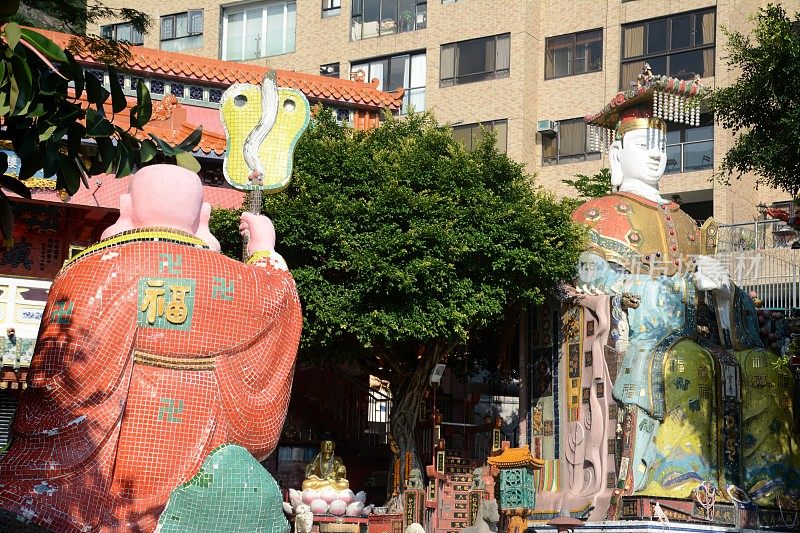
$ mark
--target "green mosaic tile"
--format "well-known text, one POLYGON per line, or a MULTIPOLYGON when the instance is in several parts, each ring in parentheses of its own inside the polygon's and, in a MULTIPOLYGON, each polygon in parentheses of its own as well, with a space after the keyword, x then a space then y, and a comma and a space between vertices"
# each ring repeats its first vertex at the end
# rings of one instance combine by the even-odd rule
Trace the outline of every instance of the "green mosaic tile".
POLYGON ((178 415, 183 412, 183 400, 179 399, 177 400, 169 398, 159 398, 161 406, 159 408, 157 420, 178 423, 182 421, 178 415))
POLYGON ((74 302, 61 301, 55 303, 52 310, 50 320, 51 323, 64 324, 69 324, 74 306, 74 302))
POLYGON ((181 254, 173 254, 163 253, 159 255, 159 263, 160 265, 159 272, 165 272, 171 274, 181 274, 182 257, 181 254))
POLYGON ((235 288, 234 280, 227 280, 221 277, 212 277, 213 284, 212 287, 212 299, 218 299, 226 301, 233 301, 235 288))
POLYGON ((290 526, 284 516, 280 489, 272 477, 247 450, 237 445, 228 444, 219 448, 209 456, 196 476, 173 491, 156 530, 162 533, 285 533, 290 526))

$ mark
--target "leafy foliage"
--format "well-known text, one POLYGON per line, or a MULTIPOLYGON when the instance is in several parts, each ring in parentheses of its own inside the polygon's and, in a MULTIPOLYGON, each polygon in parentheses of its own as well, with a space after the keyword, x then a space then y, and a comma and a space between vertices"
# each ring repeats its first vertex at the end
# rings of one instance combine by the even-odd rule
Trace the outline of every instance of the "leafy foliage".
POLYGON ((213 208, 209 222, 209 227, 212 234, 217 238, 221 245, 222 253, 233 259, 242 260, 242 238, 239 232, 240 217, 242 210, 238 210, 219 208, 213 208))
POLYGON ((583 174, 575 174, 576 180, 565 179, 561 182, 571 186, 576 189, 579 194, 579 198, 585 200, 604 196, 612 192, 611 181, 611 174, 609 168, 602 168, 599 172, 591 176, 583 174))
POLYGON ((87 26, 102 20, 113 19, 123 20, 130 23, 138 32, 145 33, 152 25, 152 20, 147 14, 129 7, 112 8, 102 2, 87 0, 23 0, 16 16, 24 18, 26 22, 34 23, 38 27, 80 35, 84 35, 87 26))
MULTIPOLYGON (((151 115, 151 102, 148 90, 140 80, 137 89, 137 104, 130 109, 119 82, 117 69, 108 65, 110 85, 107 90, 92 73, 83 70, 69 51, 64 50, 43 35, 0 18, 0 136, 10 141, 21 163, 18 179, 25 180, 41 170, 45 177, 55 176, 58 189, 74 195, 82 183, 88 187, 88 176, 103 173, 114 173, 118 178, 130 174, 135 168, 165 157, 174 159, 183 166, 197 170, 199 166, 190 153, 200 140, 200 128, 175 147, 143 131, 151 115), (96 142, 96 156, 84 160, 83 140, 88 138, 96 142), (123 128, 114 123, 115 115, 128 112, 130 127, 123 128)), ((0 195, 0 226, 6 239, 10 238, 7 202, 5 195, 0 195)), ((6 175, 0 186, 30 198, 27 188, 10 186, 14 177, 6 175)), ((5 175, 8 169, 7 159, 0 160, 0 175, 5 175)), ((4 11, 5 19, 11 15, 4 11)))
POLYGON ((412 368, 420 347, 430 343, 461 344, 467 340, 471 329, 491 322, 513 305, 539 301, 546 286, 571 274, 579 248, 579 232, 569 221, 569 206, 542 193, 534 193, 520 165, 497 152, 492 141, 482 143, 474 152, 466 152, 453 138, 448 128, 438 126, 428 114, 416 114, 403 121, 391 118, 369 134, 338 127, 328 112, 321 112, 296 150, 295 178, 286 193, 265 198, 265 209, 275 224, 282 253, 292 267, 306 307, 304 348, 314 351, 372 354, 380 352, 396 360, 399 369, 405 359, 412 368))
MULTIPOLYGON (((273 219, 278 237, 278 248, 292 269, 304 308, 304 328, 300 355, 328 360, 356 360, 364 368, 391 381, 395 401, 392 422, 396 442, 407 450, 417 420, 419 401, 432 366, 447 358, 471 357, 464 347, 479 330, 502 324, 504 317, 530 302, 541 301, 545 290, 557 280, 570 277, 580 249, 582 231, 570 222, 570 204, 533 190, 530 176, 525 175, 521 166, 496 151, 491 135, 472 152, 466 152, 447 127, 437 125, 429 114, 412 114, 402 121, 388 116, 382 126, 367 133, 338 126, 328 111, 319 112, 296 148, 294 177, 286 192, 265 198, 265 213, 273 219), (403 429, 397 429, 403 417, 409 418, 403 429)), ((236 214, 213 213, 214 227, 232 226, 236 214)), ((237 246, 227 252, 234 256, 241 249, 237 246)))
POLYGON ((728 41, 726 48, 728 53, 727 62, 730 67, 741 70, 741 74, 735 84, 712 91, 708 102, 718 122, 738 134, 733 146, 726 154, 721 164, 721 169, 728 180, 733 173, 739 177, 748 171, 759 174, 758 182, 788 191, 796 197, 800 186, 800 88, 796 80, 800 79, 800 13, 796 13, 791 20, 782 6, 770 4, 757 13, 752 37, 725 30, 728 41))

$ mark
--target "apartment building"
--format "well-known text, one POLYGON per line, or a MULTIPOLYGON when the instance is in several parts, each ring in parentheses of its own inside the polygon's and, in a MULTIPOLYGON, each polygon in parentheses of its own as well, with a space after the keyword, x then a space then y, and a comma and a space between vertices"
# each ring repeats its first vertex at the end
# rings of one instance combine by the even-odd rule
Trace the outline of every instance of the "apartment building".
MULTIPOLYGON (((629 88, 646 61, 656 73, 689 79, 699 73, 705 86, 713 88, 731 83, 736 75, 724 63, 724 29, 750 31, 750 17, 766 0, 553 0, 544 3, 527 0, 280 0, 225 2, 214 0, 141 1, 136 7, 154 16, 155 26, 147 35, 137 35, 125 21, 105 21, 95 30, 104 35, 155 48, 376 83, 383 90, 405 89, 402 114, 412 108, 432 110, 440 121, 453 125, 454 135, 469 147, 480 132, 479 123, 496 131, 499 146, 538 177, 538 185, 564 196, 575 192, 561 182, 578 174, 593 174, 608 164, 605 155, 589 150, 582 116, 601 109, 619 90, 629 88)), ((732 137, 704 113, 700 126, 670 128, 667 172, 661 184, 664 196, 678 195, 686 210, 699 220, 713 215, 722 223, 748 221, 758 217, 757 204, 787 200, 787 194, 762 188, 755 192, 752 176, 724 186, 712 180, 716 166, 732 143, 732 137)), ((123 6, 122 0, 107 0, 106 4, 123 6)))

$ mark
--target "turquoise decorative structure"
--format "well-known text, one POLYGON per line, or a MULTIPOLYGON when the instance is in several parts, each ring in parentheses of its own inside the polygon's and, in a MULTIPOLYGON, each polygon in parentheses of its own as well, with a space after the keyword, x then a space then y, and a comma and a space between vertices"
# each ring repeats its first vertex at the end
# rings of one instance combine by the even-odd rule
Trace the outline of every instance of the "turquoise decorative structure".
POLYGON ((273 478, 246 449, 237 445, 223 445, 209 455, 198 473, 190 480, 173 491, 156 530, 162 533, 210 533, 224 531, 228 533, 284 533, 290 528, 282 510, 282 499, 279 487, 273 478))
POLYGON ((521 467, 519 468, 505 469, 500 471, 500 501, 502 509, 534 508, 535 503, 535 497, 533 487, 533 471, 528 467, 521 467))
POLYGON ((527 445, 519 448, 512 448, 504 441, 501 453, 488 458, 487 462, 491 468, 499 470, 500 486, 500 510, 510 518, 525 515, 527 511, 535 507, 534 478, 533 470, 541 468, 543 464, 543 460, 533 457, 527 445))

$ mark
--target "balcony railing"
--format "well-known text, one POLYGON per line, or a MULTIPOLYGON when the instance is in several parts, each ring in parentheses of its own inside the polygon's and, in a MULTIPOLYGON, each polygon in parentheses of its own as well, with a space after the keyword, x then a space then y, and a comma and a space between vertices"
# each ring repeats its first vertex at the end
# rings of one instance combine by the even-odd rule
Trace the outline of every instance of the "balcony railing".
POLYGON ((754 291, 764 302, 764 308, 789 312, 800 312, 800 250, 792 249, 791 245, 799 236, 797 231, 787 225, 783 221, 770 219, 738 224, 720 225, 718 232, 718 243, 717 258, 728 268, 731 278, 738 286, 747 291, 754 291))
POLYGON ((685 142, 667 146, 667 164, 665 173, 674 173, 685 172, 704 169, 713 167, 713 153, 714 141, 711 139, 701 141, 685 142))
POLYGON ((744 223, 720 225, 718 232, 718 238, 717 251, 721 253, 779 248, 790 248, 792 243, 799 236, 797 231, 781 220, 770 219, 744 223))

